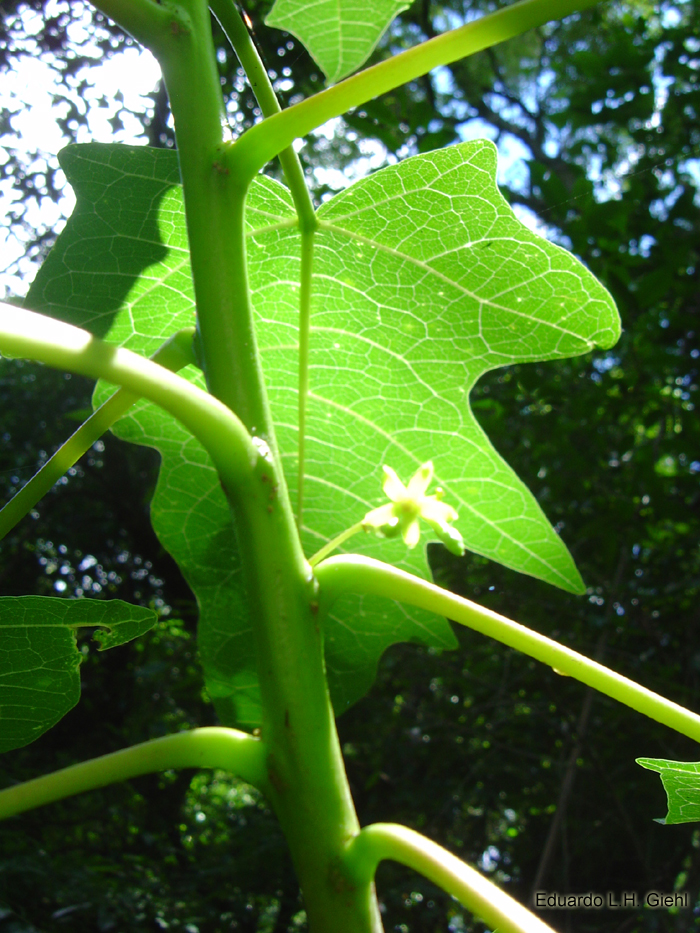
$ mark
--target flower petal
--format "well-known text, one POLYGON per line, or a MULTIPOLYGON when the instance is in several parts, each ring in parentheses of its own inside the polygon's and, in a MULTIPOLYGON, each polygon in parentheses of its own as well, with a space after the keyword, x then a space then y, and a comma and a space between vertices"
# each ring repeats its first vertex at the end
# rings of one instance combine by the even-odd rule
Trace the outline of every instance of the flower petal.
POLYGON ((435 496, 424 497, 421 507, 421 516, 428 521, 445 522, 449 522, 457 520, 458 514, 451 506, 441 501, 435 496))
POLYGON ((434 476, 434 467, 432 461, 427 461, 420 466, 405 487, 391 467, 384 465, 382 469, 384 474, 383 491, 391 501, 367 513, 361 523, 364 531, 374 531, 378 536, 392 538, 401 535, 406 545, 411 549, 418 544, 420 537, 419 517, 428 522, 444 545, 454 554, 462 556, 465 550, 463 540, 459 532, 449 524, 459 518, 455 509, 443 502, 444 491, 438 487, 433 495, 427 496, 426 492, 434 476))
POLYGON ((394 502, 406 497, 407 491, 404 485, 399 479, 396 473, 391 467, 384 465, 383 470, 385 477, 383 484, 383 492, 394 502))
POLYGON ((399 520, 394 513, 394 506, 388 503, 367 513, 364 517, 361 523, 364 530, 377 530, 385 526, 398 526, 399 520))
POLYGON ((411 548, 415 547, 419 540, 420 536, 420 527, 417 519, 414 519, 405 526, 402 531, 403 540, 408 547, 411 548))
POLYGON ((417 500, 422 499, 425 495, 427 489, 432 481, 434 470, 432 461, 428 461, 421 465, 411 478, 409 482, 406 490, 408 497, 417 500))

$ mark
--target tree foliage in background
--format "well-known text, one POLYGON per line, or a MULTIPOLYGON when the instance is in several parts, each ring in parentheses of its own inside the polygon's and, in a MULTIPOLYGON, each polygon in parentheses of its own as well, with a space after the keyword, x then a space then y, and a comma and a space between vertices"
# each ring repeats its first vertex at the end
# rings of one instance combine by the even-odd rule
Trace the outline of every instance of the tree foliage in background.
MULTIPOLYGON (((700 432, 696 408, 700 345, 698 165, 700 146, 700 4, 695 0, 657 4, 612 2, 437 72, 367 105, 333 127, 310 169, 319 198, 342 182, 330 165, 353 171, 488 132, 502 150, 523 153, 502 181, 509 200, 537 217, 549 235, 571 248, 614 293, 626 332, 615 350, 570 361, 516 366, 488 374, 472 392, 473 408, 498 449, 535 493, 573 553, 590 591, 578 599, 474 556, 455 563, 442 553, 433 563, 437 581, 600 659, 670 698, 697 710, 700 684, 700 534, 700 432)), ((339 727, 361 823, 385 818, 411 824, 487 870, 525 901, 536 888, 561 892, 687 890, 696 905, 700 890, 700 834, 691 826, 661 827, 649 818, 664 813, 663 791, 634 757, 698 759, 693 743, 480 636, 460 630, 461 651, 440 654, 409 645, 389 649, 371 694, 340 718, 339 727)), ((0 828, 0 933, 41 930, 287 931, 301 928, 299 894, 274 821, 257 793, 222 776, 182 772, 142 778, 13 819, 0 828)), ((154 634, 106 655, 85 655, 82 702, 55 730, 13 756, 12 773, 0 770, 5 785, 178 727, 214 723, 191 650, 194 610, 185 586, 145 521, 155 468, 150 451, 123 448, 109 436, 0 546, 2 592, 109 595, 155 605, 163 612, 154 634)), ((6 498, 68 433, 75 412, 89 405, 87 384, 73 376, 70 394, 53 401, 66 377, 15 362, 0 382, 0 481, 6 498), (23 459, 8 461, 10 440, 23 459)), ((61 122, 67 141, 78 139, 90 115, 78 99, 90 87, 83 71, 88 50, 78 28, 82 5, 5 2, 1 67, 10 70, 21 55, 57 56, 67 84, 61 122), (31 9, 50 12, 42 31, 31 36, 31 9)), ((0 170, 21 194, 12 217, 31 257, 43 256, 55 232, 36 223, 34 206, 59 199, 54 153, 26 157, 11 137, 14 118, 6 109, 0 118, 7 158, 0 170)), ((479 928, 453 901, 396 865, 382 866, 386 929, 433 933, 448 914, 452 932, 479 928)), ((553 912, 544 918, 561 931, 692 930, 698 925, 693 910, 553 912)), ((499 4, 418 0, 399 18, 374 54, 375 60, 499 4)), ((294 37, 262 30, 264 58, 286 103, 318 87, 322 79, 294 37)), ((219 56, 233 124, 248 125, 256 107, 229 52, 219 56)), ((173 145, 164 94, 156 90, 151 113, 141 117, 149 145, 173 145)), ((109 55, 129 42, 99 16, 98 55, 109 55)), ((271 4, 247 0, 246 11, 259 24, 271 4)), ((117 97, 113 129, 129 119, 117 97)))

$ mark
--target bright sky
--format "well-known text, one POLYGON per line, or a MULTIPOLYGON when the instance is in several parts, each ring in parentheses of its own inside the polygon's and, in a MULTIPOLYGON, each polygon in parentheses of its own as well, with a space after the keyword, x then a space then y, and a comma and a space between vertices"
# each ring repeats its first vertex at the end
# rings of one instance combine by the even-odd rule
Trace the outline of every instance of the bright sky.
MULTIPOLYGON (((57 121, 68 116, 72 106, 87 117, 87 126, 76 124, 76 142, 118 142, 134 145, 145 145, 140 122, 127 111, 144 112, 152 109, 152 101, 146 96, 154 90, 160 76, 159 66, 150 53, 134 46, 103 60, 102 52, 94 45, 82 45, 94 35, 94 26, 86 2, 75 0, 70 5, 72 20, 67 29, 68 38, 81 46, 81 54, 93 54, 94 61, 64 83, 54 57, 44 54, 29 38, 26 55, 17 63, 16 69, 3 75, 0 91, 0 105, 12 111, 11 124, 13 132, 0 135, 0 164, 7 160, 5 149, 14 149, 26 164, 28 171, 45 171, 58 168, 57 154, 69 141, 57 121), (124 125, 115 129, 114 120, 119 117, 124 125)), ((0 181, 0 215, 7 219, 0 229, 0 298, 25 293, 36 271, 36 264, 24 256, 23 231, 10 232, 8 211, 21 196, 8 181, 0 181)), ((362 157, 345 170, 318 168, 315 173, 318 181, 339 190, 384 163, 387 151, 377 142, 360 141, 362 157)), ((55 184, 64 194, 57 204, 47 197, 39 204, 31 203, 24 219, 35 229, 62 229, 74 203, 73 193, 59 169, 55 184)), ((506 134, 499 141, 499 181, 516 189, 528 179, 524 160, 528 154, 522 143, 506 134)), ((467 114, 460 128, 461 139, 495 138, 495 130, 481 120, 469 120, 467 114)), ((30 37, 39 33, 44 17, 34 10, 25 10, 22 15, 23 31, 30 37)), ((546 236, 553 235, 536 216, 516 205, 515 212, 524 223, 546 236)), ((342 120, 332 120, 317 133, 328 138, 349 133, 342 120)), ((55 18, 68 9, 68 0, 48 0, 43 14, 55 18)), ((439 69, 435 76, 437 85, 449 81, 448 69, 439 69)), ((607 196, 619 196, 619 185, 606 180, 607 196)), ((700 178, 700 161, 690 160, 686 167, 700 178)), ((657 90, 662 96, 666 89, 661 85, 657 90)), ((632 159, 627 170, 635 168, 632 159)), ((595 178, 595 164, 590 167, 595 178)))
MULTIPOLYGON (((57 154, 69 141, 64 135, 56 119, 68 116, 71 103, 88 116, 88 127, 79 127, 76 142, 119 142, 134 145, 145 144, 140 123, 121 106, 137 111, 152 108, 152 102, 144 96, 153 91, 160 76, 159 66, 151 54, 133 46, 103 62, 99 61, 100 51, 94 48, 96 61, 79 72, 69 88, 49 60, 30 54, 20 60, 16 69, 3 75, 0 99, 2 105, 14 111, 11 122, 14 133, 0 136, 0 161, 7 161, 6 148, 12 148, 24 154, 33 171, 57 166, 57 154), (120 112, 125 128, 115 130, 109 121, 120 112), (83 77, 89 84, 81 95, 74 87, 83 77), (113 99, 118 91, 123 97, 123 106, 113 99)), ((7 219, 0 229, 0 297, 9 294, 24 294, 36 270, 33 263, 22 259, 24 251, 22 242, 7 229, 7 219), (16 262, 18 267, 10 273, 2 273, 3 269, 16 262)), ((64 195, 57 205, 47 197, 40 205, 32 204, 26 216, 28 223, 37 228, 54 226, 60 231, 75 202, 72 191, 61 172, 56 179, 57 188, 65 185, 64 195)), ((6 182, 0 182, 0 216, 6 218, 12 203, 21 196, 6 182)), ((41 27, 43 17, 33 11, 26 11, 22 17, 28 34, 36 34, 41 27)), ((86 26, 90 21, 86 12, 84 18, 69 27, 68 36, 78 43, 87 36, 86 26)), ((56 16, 67 7, 66 0, 48 0, 45 16, 56 16)), ((75 3, 74 12, 80 14, 81 4, 75 3)))
MULTIPOLYGON (((21 153, 30 170, 41 171, 57 167, 57 154, 69 141, 57 121, 69 115, 71 104, 88 117, 87 126, 77 126, 76 142, 118 142, 134 145, 145 145, 140 123, 125 110, 142 111, 152 109, 152 101, 145 97, 154 90, 160 76, 159 66, 150 53, 134 46, 104 61, 98 47, 91 47, 95 60, 71 79, 70 86, 63 82, 51 56, 41 55, 37 45, 35 51, 30 46, 28 55, 18 62, 16 69, 3 76, 0 103, 14 112, 10 122, 15 133, 0 135, 0 163, 7 160, 4 148, 12 148, 21 153), (116 130, 111 122, 119 114, 125 126, 116 130), (122 95, 123 105, 114 99, 118 91, 122 95), (88 84, 79 92, 76 87, 84 80, 88 84)), ((0 231, 0 298, 25 294, 36 271, 36 264, 25 257, 21 231, 10 233, 8 212, 21 195, 7 182, 0 182, 0 215, 7 218, 0 231)), ((61 230, 74 205, 73 193, 60 170, 54 181, 64 194, 57 204, 47 197, 39 204, 31 204, 25 219, 33 228, 61 230)), ((360 147, 363 156, 344 173, 331 168, 317 168, 317 180, 337 188, 344 187, 382 164, 387 154, 379 143, 362 141, 360 147)), ((68 38, 81 45, 92 34, 93 26, 86 4, 76 0, 71 8, 74 19, 68 28, 68 38)), ((524 152, 506 142, 500 145, 499 179, 511 181, 524 152)), ((470 121, 463 125, 463 140, 494 135, 482 121, 470 121)), ((44 17, 32 10, 26 10, 22 15, 24 30, 30 37, 40 31, 44 17)), ((45 17, 55 17, 67 9, 67 0, 49 0, 44 11, 45 17)), ((341 119, 336 119, 318 132, 330 138, 336 133, 347 133, 341 119)))

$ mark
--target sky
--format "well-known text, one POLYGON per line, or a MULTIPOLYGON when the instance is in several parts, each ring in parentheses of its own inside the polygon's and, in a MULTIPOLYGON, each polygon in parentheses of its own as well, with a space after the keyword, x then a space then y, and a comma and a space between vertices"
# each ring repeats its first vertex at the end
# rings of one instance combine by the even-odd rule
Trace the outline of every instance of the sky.
MULTIPOLYGON (((161 69, 150 53, 134 45, 104 60, 100 49, 90 44, 95 28, 89 6, 81 0, 72 0, 71 21, 67 28, 68 38, 80 48, 80 55, 91 54, 95 61, 63 81, 58 61, 30 38, 41 30, 44 18, 32 9, 21 12, 23 36, 28 33, 27 54, 16 62, 14 70, 3 73, 0 88, 0 107, 12 110, 10 126, 0 137, 0 165, 7 160, 6 148, 18 151, 29 170, 43 172, 58 168, 57 153, 70 142, 118 142, 133 145, 146 145, 141 124, 130 112, 151 111, 154 103, 148 96, 156 89, 161 69), (71 107, 87 117, 87 126, 75 122, 74 141, 68 138, 58 122, 70 117, 71 107)), ((21 196, 9 179, 0 180, 0 215, 6 222, 0 225, 0 298, 25 294, 37 270, 37 263, 25 256, 27 232, 18 225, 11 229, 12 206, 21 196)), ((339 190, 386 162, 387 153, 380 143, 364 140, 359 143, 362 157, 343 171, 325 166, 315 169, 316 181, 339 190)), ((54 183, 63 192, 58 204, 48 197, 29 205, 25 218, 30 228, 61 231, 74 205, 73 193, 59 169, 54 183)), ((515 138, 505 134, 499 140, 499 181, 516 189, 527 184, 526 147, 515 138)), ((465 118, 459 129, 462 140, 495 137, 495 129, 482 121, 465 118)), ((550 230, 534 214, 516 205, 515 212, 526 225, 547 237, 562 240, 556 231, 550 230)), ((328 138, 348 132, 341 119, 332 120, 317 133, 328 138)), ((609 178, 598 188, 603 197, 620 197, 619 179, 609 178)), ((57 16, 68 9, 68 0, 48 0, 45 9, 46 17, 57 16)), ((438 90, 449 91, 450 74, 448 69, 437 69, 434 76, 438 90)), ((687 167, 700 179, 700 160, 692 160, 687 167)), ((668 91, 662 80, 655 89, 660 101, 668 91)), ((635 170, 632 155, 629 164, 622 172, 635 170)), ((591 164, 591 178, 595 177, 595 165, 591 164)), ((445 28, 459 24, 445 22, 445 28)))
MULTIPOLYGON (((154 91, 160 77, 159 66, 151 54, 135 45, 104 60, 98 47, 83 46, 94 28, 87 3, 75 0, 71 6, 72 21, 67 29, 69 39, 81 47, 81 54, 92 54, 95 60, 66 81, 62 79, 55 57, 42 51, 30 38, 26 56, 18 61, 14 70, 4 73, 0 87, 0 107, 12 110, 10 131, 0 135, 0 165, 7 160, 6 149, 11 148, 21 153, 28 167, 35 171, 58 169, 54 184, 64 190, 58 203, 47 197, 40 202, 30 205, 25 218, 31 228, 61 231, 74 205, 73 194, 57 164, 57 153, 70 142, 118 142, 131 145, 146 145, 141 124, 129 111, 152 111, 153 101, 147 96, 154 91), (87 126, 76 123, 75 140, 69 140, 58 121, 69 116, 71 106, 87 116, 87 126), (114 119, 121 120, 122 125, 115 129, 114 119), (122 98, 121 103, 114 98, 118 92, 122 98)), ((10 228, 12 204, 21 197, 9 180, 0 180, 0 216, 6 221, 0 225, 0 299, 25 294, 37 270, 37 263, 25 256, 25 233, 20 227, 10 228)), ((362 156, 344 172, 328 167, 316 169, 317 181, 337 189, 344 187, 385 163, 386 152, 379 142, 360 141, 362 156)), ((523 168, 524 147, 506 138, 499 143, 499 180, 512 180, 523 168)), ((478 119, 462 125, 463 140, 495 136, 492 129, 478 119)), ((26 10, 21 14, 23 34, 36 35, 42 27, 43 17, 35 11, 26 10)), ((67 0, 49 0, 45 9, 46 17, 58 16, 68 8, 67 0)), ((319 130, 319 135, 328 137, 345 132, 342 120, 337 118, 319 130)), ((536 219, 525 215, 522 219, 534 228, 538 227, 536 219)))
MULTIPOLYGON (((75 142, 120 142, 133 145, 146 144, 140 123, 124 110, 147 110, 153 103, 145 96, 155 89, 160 76, 159 66, 150 53, 134 46, 105 61, 99 61, 99 50, 92 49, 98 60, 76 74, 69 84, 62 81, 52 56, 31 54, 19 60, 14 70, 4 73, 0 87, 0 105, 14 111, 11 120, 11 132, 0 135, 0 162, 7 161, 6 146, 25 152, 28 164, 38 170, 57 166, 57 154, 69 141, 60 128, 58 119, 67 116, 72 104, 88 116, 88 127, 78 127, 75 142), (110 122, 119 111, 124 124, 123 129, 115 130, 110 122), (123 106, 113 99, 118 90, 123 97, 123 106), (78 87, 85 78, 89 82, 81 94, 78 87)), ((7 227, 8 214, 14 201, 20 197, 9 182, 0 181, 0 215, 5 221, 0 228, 0 297, 25 293, 36 271, 35 263, 23 259, 24 249, 20 230, 13 234, 7 227)), ((65 191, 58 204, 46 197, 40 205, 30 205, 26 220, 34 227, 62 228, 74 205, 73 193, 60 170, 55 183, 65 191)), ((85 41, 90 20, 83 4, 75 3, 79 18, 69 28, 69 37, 78 43, 85 41)), ((43 17, 33 11, 25 11, 22 18, 25 29, 31 34, 40 31, 43 17)), ((49 0, 46 11, 48 16, 57 15, 67 6, 65 0, 49 0)))

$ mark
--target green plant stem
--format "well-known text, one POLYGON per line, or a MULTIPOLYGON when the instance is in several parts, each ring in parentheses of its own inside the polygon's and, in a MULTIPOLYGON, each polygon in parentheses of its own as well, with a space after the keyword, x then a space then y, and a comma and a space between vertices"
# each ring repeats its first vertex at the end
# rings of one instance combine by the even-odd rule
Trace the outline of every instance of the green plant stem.
MULTIPOLYGON (((116 393, 106 400, 58 449, 41 468, 0 511, 0 541, 19 522, 98 439, 138 401, 138 396, 120 388, 116 393)), ((174 372, 195 361, 192 346, 194 328, 188 328, 180 331, 167 340, 150 359, 174 372)))
MULTIPOLYGON (((289 146, 277 155, 293 198, 299 222, 301 245, 298 404, 297 527, 301 528, 303 507, 306 423, 306 414, 309 384, 310 308, 314 238, 318 223, 299 158, 293 147, 289 146)), ((247 76, 256 99, 265 119, 282 111, 264 65, 241 16, 232 0, 212 0, 211 7, 234 50, 247 76)))
POLYGON ((550 21, 572 14, 595 4, 598 0, 521 0, 455 30, 445 33, 365 70, 291 107, 250 129, 235 143, 237 168, 251 177, 281 151, 325 122, 423 75, 436 68, 469 56, 550 21))
POLYGON ((174 36, 189 31, 191 23, 184 6, 173 3, 162 4, 147 0, 100 0, 99 9, 141 43, 151 48, 157 47, 161 49, 166 48, 174 36))
POLYGON ((230 470, 213 456, 232 514, 254 633, 262 708, 262 735, 266 744, 269 796, 287 840, 304 896, 310 928, 315 933, 336 933, 339 915, 344 917, 344 933, 377 933, 382 927, 372 885, 350 889, 338 873, 345 842, 360 830, 348 785, 325 677, 322 634, 316 621, 315 582, 302 551, 279 456, 256 339, 247 271, 244 222, 245 198, 252 176, 245 176, 231 159, 223 163, 223 104, 206 3, 201 0, 183 0, 193 25, 188 33, 179 33, 165 51, 157 51, 171 103, 182 177, 191 262, 197 307, 199 342, 208 388, 241 420, 263 452, 251 482, 229 482, 230 470))
POLYGON ((138 38, 159 59, 173 114, 183 187, 191 264, 197 308, 197 321, 203 365, 209 391, 235 412, 252 434, 260 434, 274 452, 276 448, 252 322, 246 269, 243 224, 244 200, 250 179, 231 174, 221 161, 228 129, 212 37, 209 10, 205 0, 182 0, 177 4, 157 4, 149 0, 94 0, 94 5, 138 38), (151 8, 164 14, 146 15, 151 8))
POLYGON ((275 488, 280 474, 273 458, 267 468, 262 510, 244 489, 241 496, 235 489, 230 493, 254 629, 262 707, 262 736, 268 747, 267 762, 270 798, 287 840, 302 890, 312 933, 337 933, 339 917, 343 917, 342 933, 378 933, 382 928, 372 884, 351 886, 342 871, 342 856, 346 842, 360 830, 347 780, 325 677, 322 631, 317 619, 316 588, 311 569, 304 559, 291 511, 276 499, 275 488))
POLYGON ((261 456, 241 422, 226 406, 210 395, 163 367, 132 352, 109 344, 81 329, 57 320, 0 302, 0 353, 35 360, 58 369, 67 370, 124 387, 138 397, 147 398, 177 418, 205 447, 225 481, 233 486, 250 477, 261 456))
POLYGON ((372 884, 349 890, 341 872, 341 856, 347 841, 360 831, 347 780, 325 677, 322 634, 316 618, 315 583, 300 546, 291 510, 280 503, 276 490, 279 474, 273 457, 254 444, 235 415, 221 402, 164 368, 129 351, 109 345, 77 327, 0 302, 0 353, 32 359, 56 367, 121 385, 161 406, 184 424, 207 449, 219 473, 231 505, 240 541, 252 618, 256 619, 255 633, 263 711, 262 735, 268 750, 266 764, 268 793, 291 849, 314 933, 334 933, 338 916, 345 914, 347 933, 380 933, 381 923, 372 884))
POLYGON ((476 916, 501 933, 552 933, 552 928, 479 873, 445 849, 418 833, 402 825, 377 823, 366 827, 347 847, 346 865, 358 880, 373 877, 380 860, 390 859, 412 868, 457 899, 476 916))
POLYGON ((312 556, 308 561, 310 566, 314 567, 318 564, 351 537, 364 530, 362 522, 358 522, 331 540, 312 556))
POLYGON ((225 112, 210 27, 210 17, 207 5, 199 0, 187 0, 186 5, 193 24, 190 32, 178 36, 177 41, 163 53, 156 50, 171 104, 181 173, 197 311, 197 325, 208 390, 237 414, 251 434, 261 436, 276 454, 276 448, 253 325, 246 266, 244 227, 244 202, 249 181, 230 172, 221 161, 226 129, 225 112))
MULTIPOLYGON (((233 0, 211 0, 210 6, 235 52, 245 72, 263 116, 267 118, 281 112, 281 108, 266 70, 251 36, 233 0)), ((278 154, 283 171, 294 200, 302 231, 307 230, 314 231, 317 226, 315 210, 305 180, 303 170, 295 149, 291 145, 278 154)))
POLYGON ((158 738, 80 763, 0 791, 0 820, 73 795, 145 774, 176 768, 218 768, 232 773, 265 792, 267 785, 265 765, 265 747, 262 741, 244 732, 220 727, 203 727, 158 738))
POLYGON ((558 672, 572 677, 690 738, 700 742, 700 716, 645 688, 633 681, 544 636, 483 607, 403 571, 373 559, 356 555, 341 555, 327 560, 315 568, 315 573, 320 587, 319 612, 323 618, 333 602, 341 593, 348 592, 383 596, 432 611, 491 637, 548 665, 558 672))

